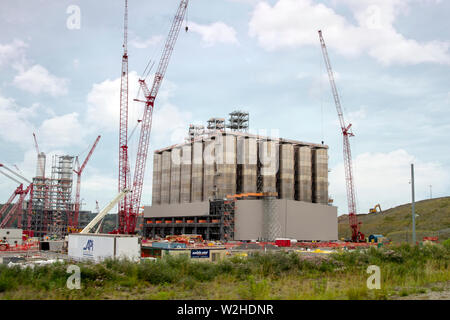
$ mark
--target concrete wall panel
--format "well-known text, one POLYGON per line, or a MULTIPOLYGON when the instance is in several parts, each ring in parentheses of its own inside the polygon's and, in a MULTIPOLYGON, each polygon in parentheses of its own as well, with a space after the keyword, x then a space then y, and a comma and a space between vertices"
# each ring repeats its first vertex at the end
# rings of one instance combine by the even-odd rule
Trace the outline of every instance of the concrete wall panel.
POLYGON ((162 159, 161 192, 161 204, 168 204, 170 201, 170 197, 171 167, 171 152, 169 151, 164 151, 162 155, 162 159))
POLYGON ((180 178, 180 203, 189 203, 191 200, 191 182, 192 160, 192 149, 191 145, 186 145, 182 147, 181 167, 180 178))
POLYGON ((160 204, 161 198, 161 170, 162 156, 161 154, 157 154, 155 153, 153 157, 153 168, 152 189, 152 205, 156 205, 160 204))
POLYGON ((192 182, 191 189, 191 201, 194 202, 202 201, 203 197, 202 198, 203 192, 203 141, 198 141, 193 143, 192 162, 192 177, 191 184, 192 182))
MULTIPOLYGON (((281 229, 281 237, 290 238, 300 240, 337 240, 338 236, 337 215, 337 208, 332 206, 324 205, 292 200, 282 199, 277 199, 276 210, 281 229)), ((235 240, 256 240, 263 237, 263 225, 264 221, 263 214, 263 200, 238 200, 236 206, 236 214, 235 221, 236 225, 235 240)))
POLYGON ((170 202, 171 204, 180 202, 180 198, 181 166, 181 150, 180 148, 176 148, 172 150, 171 155, 172 164, 171 167, 171 173, 170 194, 170 202))
POLYGON ((144 206, 144 218, 159 217, 177 217, 188 216, 209 215, 209 202, 203 202, 188 203, 178 204, 172 204, 152 206, 144 206))

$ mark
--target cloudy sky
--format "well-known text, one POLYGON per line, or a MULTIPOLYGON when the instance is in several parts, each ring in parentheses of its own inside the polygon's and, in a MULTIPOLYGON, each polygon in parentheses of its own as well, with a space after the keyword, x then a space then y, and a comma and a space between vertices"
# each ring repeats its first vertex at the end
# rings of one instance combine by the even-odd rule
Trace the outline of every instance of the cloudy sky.
MULTIPOLYGON (((213 116, 224 116, 236 109, 249 110, 251 130, 278 130, 281 137, 313 142, 324 141, 329 147, 330 193, 341 214, 346 212, 346 197, 342 149, 342 138, 316 30, 322 29, 329 53, 346 119, 353 124, 355 136, 351 141, 359 212, 366 212, 377 203, 384 209, 410 201, 410 163, 416 166, 416 199, 430 198, 430 185, 433 197, 450 195, 450 112, 450 24, 448 19, 450 0, 190 0, 187 17, 188 32, 182 30, 155 106, 150 151, 182 141, 190 123, 201 123, 213 116)), ((36 159, 32 133, 36 133, 40 149, 48 154, 47 173, 52 154, 73 154, 84 158, 97 135, 103 136, 84 172, 81 195, 85 209, 94 209, 96 199, 103 207, 117 191, 119 92, 123 29, 123 1, 87 0, 17 0, 0 2, 0 162, 17 167, 28 179, 35 175, 36 159), (73 16, 80 9, 79 29, 73 16)), ((130 100, 137 96, 138 80, 150 58, 158 62, 163 44, 179 1, 129 0, 129 42, 130 100)), ((149 157, 142 203, 151 204, 151 183, 152 161, 149 157)), ((6 202, 16 183, 0 176, 0 202, 6 202)), ((142 104, 130 102, 130 132, 142 113, 142 104)), ((131 160, 134 164, 138 131, 130 138, 131 160)))

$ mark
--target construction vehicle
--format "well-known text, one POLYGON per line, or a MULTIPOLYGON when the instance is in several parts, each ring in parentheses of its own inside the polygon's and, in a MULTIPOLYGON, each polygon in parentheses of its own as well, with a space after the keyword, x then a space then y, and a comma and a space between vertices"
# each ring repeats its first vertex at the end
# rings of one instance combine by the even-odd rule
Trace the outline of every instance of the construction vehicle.
POLYGON ((382 236, 384 235, 376 234, 371 234, 368 238, 369 243, 380 243, 386 240, 386 237, 382 236))
POLYGON ((351 153, 349 137, 355 136, 351 130, 352 124, 346 124, 344 118, 339 96, 336 86, 333 73, 326 46, 322 35, 322 31, 318 30, 319 38, 324 59, 332 91, 333 96, 337 111, 343 137, 343 143, 344 163, 346 183, 348 208, 349 220, 350 227, 352 231, 352 242, 365 242, 364 234, 360 232, 360 226, 361 222, 358 222, 356 211, 356 193, 353 178, 352 158, 351 153))
MULTIPOLYGON (((80 233, 81 234, 86 234, 91 232, 94 228, 106 215, 110 210, 130 192, 130 190, 126 189, 124 189, 103 209, 94 217, 91 221, 80 233)), ((93 233, 98 233, 99 229, 98 229, 93 233)))
POLYGON ((375 208, 371 208, 369 209, 369 213, 372 213, 370 214, 380 212, 381 214, 382 210, 380 206, 380 204, 378 204, 373 207, 375 208), (377 207, 379 210, 380 211, 377 211, 377 207))

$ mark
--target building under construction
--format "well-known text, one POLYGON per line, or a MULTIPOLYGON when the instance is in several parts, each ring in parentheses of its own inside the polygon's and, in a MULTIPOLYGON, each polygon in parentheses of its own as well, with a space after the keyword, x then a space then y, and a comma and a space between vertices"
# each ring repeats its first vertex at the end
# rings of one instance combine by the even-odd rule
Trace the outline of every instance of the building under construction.
POLYGON ((201 234, 205 239, 230 240, 273 240, 279 237, 283 237, 301 240, 337 240, 337 208, 329 205, 328 192, 328 147, 324 145, 279 138, 248 134, 248 113, 239 111, 231 113, 228 123, 219 118, 210 119, 206 130, 191 127, 188 142, 155 151, 153 161, 153 175, 152 206, 145 206, 143 236, 152 238, 175 234, 201 234))
POLYGON ((44 235, 54 235, 60 237, 68 234, 68 227, 73 226, 73 215, 74 205, 72 201, 73 172, 74 160, 74 156, 64 155, 63 156, 55 155, 52 159, 51 174, 50 178, 45 178, 46 157, 44 153, 39 153, 36 172, 36 177, 33 178, 33 194, 31 204, 31 216, 29 230, 33 231, 34 235, 40 237, 44 235))

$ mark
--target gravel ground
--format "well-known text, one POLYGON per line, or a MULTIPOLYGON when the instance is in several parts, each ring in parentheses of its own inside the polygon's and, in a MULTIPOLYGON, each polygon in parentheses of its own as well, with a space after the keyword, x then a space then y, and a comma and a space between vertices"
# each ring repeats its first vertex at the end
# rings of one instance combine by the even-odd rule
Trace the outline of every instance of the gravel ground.
POLYGON ((434 291, 426 292, 428 293, 410 295, 405 297, 399 297, 394 300, 450 300, 450 290, 446 290, 447 291, 438 292, 434 291))
POLYGON ((450 281, 444 283, 437 283, 428 285, 428 287, 423 289, 427 292, 421 293, 413 294, 406 296, 401 297, 401 296, 394 297, 391 299, 400 300, 450 300, 450 281))

